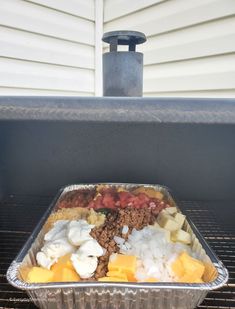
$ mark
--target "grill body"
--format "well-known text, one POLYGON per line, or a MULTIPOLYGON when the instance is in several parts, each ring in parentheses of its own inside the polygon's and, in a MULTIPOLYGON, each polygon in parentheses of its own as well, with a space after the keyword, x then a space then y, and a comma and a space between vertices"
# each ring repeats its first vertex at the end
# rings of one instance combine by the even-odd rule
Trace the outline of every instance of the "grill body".
POLYGON ((124 98, 68 98, 42 97, 38 98, 10 97, 0 97, 0 232, 0 261, 1 267, 0 282, 0 307, 9 308, 34 308, 23 291, 18 291, 6 284, 5 271, 11 262, 60 187, 71 183, 108 182, 158 183, 168 186, 178 198, 183 208, 192 219, 222 260, 230 273, 229 283, 221 290, 209 294, 200 308, 235 308, 234 280, 235 230, 233 221, 235 210, 234 176, 235 172, 235 100, 212 100, 124 98))

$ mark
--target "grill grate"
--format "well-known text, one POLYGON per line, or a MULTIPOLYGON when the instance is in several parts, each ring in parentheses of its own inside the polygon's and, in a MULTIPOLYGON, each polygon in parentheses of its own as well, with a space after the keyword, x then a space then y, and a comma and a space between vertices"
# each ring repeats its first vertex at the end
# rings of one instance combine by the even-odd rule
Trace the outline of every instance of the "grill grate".
MULTIPOLYGON (((16 289, 7 283, 5 274, 8 267, 28 237, 38 221, 50 203, 51 197, 25 196, 16 196, 10 195, 0 202, 0 211, 1 209, 0 223, 0 308, 25 308, 29 309, 36 308, 30 301, 25 292, 16 289)), ((230 278, 228 284, 219 290, 209 293, 204 301, 198 308, 200 309, 204 308, 235 309, 235 231, 234 216, 235 202, 199 202, 185 201, 180 203, 182 209, 192 220, 223 262, 229 271, 230 278)))
POLYGON ((235 308, 235 236, 234 213, 235 202, 215 201, 217 202, 181 202, 181 206, 186 215, 190 217, 213 249, 229 271, 229 279, 228 284, 219 290, 209 293, 202 304, 197 308, 212 308, 229 309, 235 308))

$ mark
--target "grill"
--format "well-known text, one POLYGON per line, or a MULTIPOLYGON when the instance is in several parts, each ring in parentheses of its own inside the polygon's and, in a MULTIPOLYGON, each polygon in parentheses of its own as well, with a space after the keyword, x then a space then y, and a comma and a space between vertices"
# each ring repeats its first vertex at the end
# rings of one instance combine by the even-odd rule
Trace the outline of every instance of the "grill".
POLYGON ((209 293, 199 308, 235 308, 235 195, 234 186, 235 164, 235 100, 221 99, 142 98, 143 76, 143 54, 135 52, 136 44, 142 44, 146 39, 144 34, 130 31, 107 32, 103 37, 103 41, 110 44, 110 52, 103 54, 103 98, 53 97, 0 97, 0 308, 36 308, 23 291, 17 290, 6 282, 6 271, 46 209, 60 187, 71 184, 103 182, 117 182, 159 184, 170 187, 178 198, 182 209, 193 221, 227 268, 230 276, 228 283, 222 289, 209 293), (117 45, 129 45, 129 52, 119 52, 117 45))
MULTIPOLYGON (((10 263, 18 252, 23 244, 29 236, 31 231, 46 209, 51 201, 51 197, 33 196, 10 195, 3 199, 0 205, 1 212, 0 223, 1 228, 0 235, 1 240, 0 245, 0 308, 36 308, 30 301, 26 294, 22 291, 17 290, 7 283, 5 275, 7 269, 10 263)), ((211 246, 224 263, 228 270, 230 278, 227 285, 219 290, 209 293, 204 301, 198 308, 235 308, 235 232, 234 219, 231 214, 235 206, 235 202, 215 201, 206 202, 202 201, 181 201, 180 204, 183 211, 192 219, 211 246)))

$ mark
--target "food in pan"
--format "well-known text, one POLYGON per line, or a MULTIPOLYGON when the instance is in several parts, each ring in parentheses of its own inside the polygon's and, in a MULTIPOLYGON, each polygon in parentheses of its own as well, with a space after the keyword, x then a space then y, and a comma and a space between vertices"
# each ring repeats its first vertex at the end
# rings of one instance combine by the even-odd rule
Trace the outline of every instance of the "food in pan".
POLYGON ((191 248, 191 235, 184 228, 185 216, 179 212, 175 206, 160 192, 150 187, 141 186, 131 190, 127 190, 122 187, 103 186, 99 185, 93 190, 86 189, 69 192, 62 197, 55 212, 50 215, 44 227, 45 231, 44 242, 36 256, 37 264, 28 271, 26 281, 31 283, 44 282, 65 282, 88 281, 113 282, 173 282, 202 283, 204 278, 205 266, 198 258, 191 248))

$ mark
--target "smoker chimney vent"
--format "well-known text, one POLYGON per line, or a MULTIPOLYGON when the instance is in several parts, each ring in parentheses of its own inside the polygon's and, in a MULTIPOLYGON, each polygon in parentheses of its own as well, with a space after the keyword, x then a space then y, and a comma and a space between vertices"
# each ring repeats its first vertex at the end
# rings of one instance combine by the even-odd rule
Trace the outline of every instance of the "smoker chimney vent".
POLYGON ((104 33, 102 40, 110 45, 110 51, 103 54, 103 96, 123 96, 127 97, 138 96, 136 97, 142 96, 143 90, 143 54, 135 51, 136 49, 136 45, 144 43, 147 39, 143 33, 134 31, 114 31, 110 32, 104 33), (118 45, 129 45, 129 51, 118 51, 118 45))

